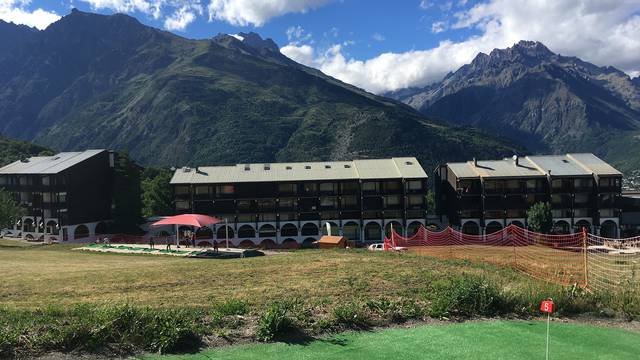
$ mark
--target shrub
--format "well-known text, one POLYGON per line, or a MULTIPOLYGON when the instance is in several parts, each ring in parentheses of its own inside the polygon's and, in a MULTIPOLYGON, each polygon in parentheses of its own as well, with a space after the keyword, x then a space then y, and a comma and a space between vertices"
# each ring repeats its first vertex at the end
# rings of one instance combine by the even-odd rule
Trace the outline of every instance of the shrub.
POLYGON ((446 281, 435 284, 433 299, 430 309, 430 316, 437 317, 455 316, 466 317, 492 315, 504 309, 504 305, 499 290, 484 277, 476 275, 464 275, 451 278, 446 281))
POLYGON ((283 302, 276 302, 271 304, 271 305, 263 315, 259 318, 258 327, 256 331, 256 335, 259 340, 268 341, 275 339, 282 336, 292 329, 293 324, 288 315, 290 304, 283 302))
POLYGON ((361 306, 355 303, 349 303, 345 304, 336 306, 333 310, 333 315, 334 321, 336 325, 340 325, 349 328, 361 328, 365 327, 369 325, 369 321, 366 315, 361 306))
POLYGON ((214 312, 222 316, 241 315, 246 314, 248 310, 248 306, 246 302, 236 299, 230 299, 224 302, 213 305, 213 312, 214 312))
POLYGON ((414 301, 406 300, 390 300, 386 298, 380 298, 376 299, 371 299, 365 302, 365 305, 368 310, 376 314, 393 322, 403 322, 410 319, 420 318, 423 314, 421 307, 414 301))
POLYGON ((230 299, 225 302, 214 304, 210 314, 211 314, 211 325, 215 327, 222 327, 237 328, 244 322, 240 316, 246 314, 248 311, 248 306, 246 302, 235 299, 230 299))

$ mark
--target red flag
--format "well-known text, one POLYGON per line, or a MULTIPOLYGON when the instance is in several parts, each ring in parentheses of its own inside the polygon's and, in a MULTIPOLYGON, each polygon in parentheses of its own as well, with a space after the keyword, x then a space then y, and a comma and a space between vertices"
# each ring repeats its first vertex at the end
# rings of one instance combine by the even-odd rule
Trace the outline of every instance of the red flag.
POLYGON ((540 306, 540 311, 545 313, 549 313, 549 314, 553 312, 553 306, 554 304, 552 300, 545 300, 544 302, 543 300, 540 306))

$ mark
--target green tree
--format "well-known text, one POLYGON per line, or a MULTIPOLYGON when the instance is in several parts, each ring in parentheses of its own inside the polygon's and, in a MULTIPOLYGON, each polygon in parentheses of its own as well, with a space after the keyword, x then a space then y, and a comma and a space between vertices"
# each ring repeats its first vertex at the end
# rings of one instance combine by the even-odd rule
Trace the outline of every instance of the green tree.
POLYGON ((15 222, 17 218, 21 217, 24 213, 24 209, 17 204, 12 197, 11 194, 4 190, 4 188, 0 188, 0 228, 4 229, 7 228, 11 228, 15 222))
POLYGON ((141 213, 142 208, 141 197, 141 189, 140 178, 142 169, 131 159, 126 151, 117 153, 116 165, 114 173, 114 205, 113 216, 114 222, 112 231, 119 232, 136 232, 140 231, 138 225, 142 222, 141 213))
POLYGON ((434 193, 433 191, 429 191, 426 196, 425 198, 426 204, 426 208, 427 214, 435 214, 436 208, 434 193))
POLYGON ((532 230, 539 233, 547 234, 551 232, 553 225, 553 218, 550 204, 546 202, 540 202, 534 204, 527 212, 527 219, 529 227, 532 230))
POLYGON ((171 215, 173 211, 172 200, 172 191, 170 185, 170 181, 173 173, 167 168, 150 167, 145 169, 141 186, 142 190, 143 216, 147 217, 157 215, 171 215))

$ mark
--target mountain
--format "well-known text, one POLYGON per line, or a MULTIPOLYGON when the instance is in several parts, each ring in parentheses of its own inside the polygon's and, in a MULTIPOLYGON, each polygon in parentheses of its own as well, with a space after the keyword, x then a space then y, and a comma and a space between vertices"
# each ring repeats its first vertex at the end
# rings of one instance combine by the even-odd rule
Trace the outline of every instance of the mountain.
POLYGON ((16 32, 19 39, 11 51, 0 54, 0 131, 9 136, 64 150, 104 147, 128 151, 139 163, 174 166, 231 163, 339 159, 410 155, 417 156, 425 166, 432 166, 439 161, 511 155, 524 149, 510 142, 474 129, 467 129, 432 120, 400 102, 370 94, 299 64, 281 54, 275 43, 254 33, 243 33, 232 36, 221 34, 212 39, 190 40, 140 24, 136 19, 122 14, 106 16, 75 10, 41 32, 5 23, 0 28, 0 40, 16 32))
POLYGON ((576 58, 555 54, 539 42, 521 41, 510 48, 493 50, 490 54, 479 53, 472 62, 449 74, 442 81, 420 89, 404 89, 387 95, 414 107, 429 117, 444 119, 453 124, 475 126, 518 141, 531 150, 541 153, 547 152, 586 151, 593 152, 613 162, 624 169, 640 168, 640 86, 637 78, 633 80, 623 72, 613 67, 600 67, 576 58))
POLYGON ((27 142, 10 139, 0 135, 0 168, 14 161, 34 156, 43 156, 52 155, 55 153, 47 148, 31 144, 27 142))

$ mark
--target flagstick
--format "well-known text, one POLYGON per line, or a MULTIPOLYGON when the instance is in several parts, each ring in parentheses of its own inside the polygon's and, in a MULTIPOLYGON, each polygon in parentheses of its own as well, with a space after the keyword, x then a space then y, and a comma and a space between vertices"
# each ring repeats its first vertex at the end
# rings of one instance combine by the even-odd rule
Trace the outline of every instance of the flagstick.
POLYGON ((550 359, 549 358, 549 330, 550 318, 550 314, 548 311, 547 316, 547 328, 546 347, 546 360, 550 359))

